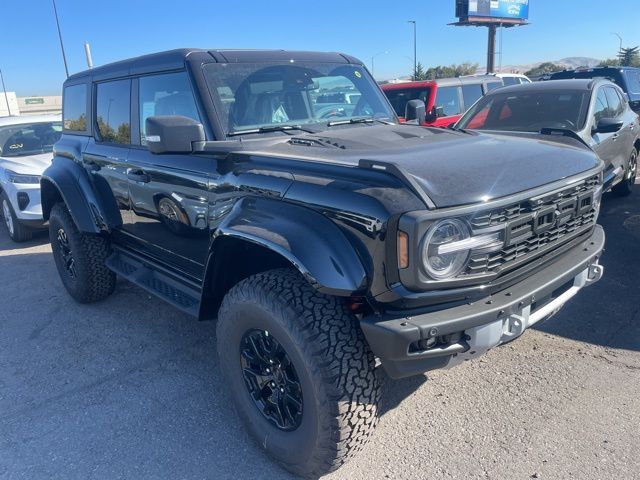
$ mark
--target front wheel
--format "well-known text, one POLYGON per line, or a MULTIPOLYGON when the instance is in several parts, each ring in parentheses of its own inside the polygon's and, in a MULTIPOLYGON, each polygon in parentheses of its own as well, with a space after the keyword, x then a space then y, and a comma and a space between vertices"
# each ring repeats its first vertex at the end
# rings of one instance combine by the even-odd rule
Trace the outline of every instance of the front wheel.
POLYGON ((246 426, 259 445, 291 472, 306 477, 316 477, 336 469, 361 449, 371 435, 377 422, 379 387, 374 358, 364 338, 357 321, 340 299, 319 294, 294 270, 281 269, 265 272, 243 280, 228 292, 220 309, 217 328, 217 348, 221 367, 227 379, 235 405, 246 426))
POLYGON ((115 290, 116 275, 106 267, 105 261, 110 252, 108 241, 103 236, 83 233, 78 230, 73 219, 66 206, 62 203, 57 203, 51 210, 49 221, 49 235, 55 263, 61 279, 69 294, 77 301, 81 303, 90 303, 106 298, 115 290))
POLYGON ((0 196, 0 200, 2 208, 2 214, 7 231, 11 239, 16 242, 23 242, 31 239, 33 235, 33 231, 22 224, 15 214, 14 210, 6 193, 2 192, 0 196))
POLYGON ((612 191, 616 194, 620 196, 627 196, 631 194, 636 181, 637 173, 638 150, 634 149, 631 154, 625 173, 625 177, 623 181, 614 187, 613 187, 612 191))

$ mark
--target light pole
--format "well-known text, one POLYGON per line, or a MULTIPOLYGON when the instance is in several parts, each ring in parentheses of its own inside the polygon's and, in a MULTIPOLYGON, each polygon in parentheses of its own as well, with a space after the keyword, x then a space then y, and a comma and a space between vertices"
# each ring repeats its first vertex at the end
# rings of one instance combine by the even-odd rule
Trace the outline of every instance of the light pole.
POLYGON ((619 52, 622 51, 623 40, 621 36, 619 34, 615 32, 611 32, 611 34, 616 36, 618 37, 620 42, 619 45, 619 52))
POLYGON ((384 51, 376 54, 371 57, 371 73, 374 78, 375 78, 375 58, 376 58, 381 55, 387 54, 390 52, 388 51, 384 51))
POLYGON ((56 5, 55 0, 52 0, 54 10, 54 14, 56 22, 59 39, 63 58, 65 69, 67 79, 69 76, 67 61, 63 43, 60 27, 58 17, 56 5))
POLYGON ((413 57, 414 65, 414 72, 413 77, 414 81, 416 79, 417 71, 417 35, 416 30, 417 26, 415 20, 411 20, 407 22, 413 24, 413 33, 414 55, 414 59, 413 57))
POLYGON ((4 81, 4 80, 1 68, 0 71, 0 79, 1 81, 4 94, 5 101, 7 109, 7 115, 10 116, 11 116, 11 114, 8 99, 4 81))

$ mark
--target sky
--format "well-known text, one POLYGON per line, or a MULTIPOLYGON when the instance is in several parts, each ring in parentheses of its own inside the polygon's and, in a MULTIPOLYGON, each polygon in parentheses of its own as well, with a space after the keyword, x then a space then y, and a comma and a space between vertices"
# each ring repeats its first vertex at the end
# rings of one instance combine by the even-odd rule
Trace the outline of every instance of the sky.
MULTIPOLYGON (((426 66, 467 62, 486 64, 486 28, 448 26, 455 20, 455 0, 422 0, 398 2, 374 0, 325 0, 321 1, 281 0, 225 0, 56 0, 70 74, 86 69, 83 42, 90 42, 94 66, 140 55, 179 47, 218 48, 268 48, 346 52, 359 58, 371 68, 371 57, 376 55, 374 75, 378 79, 395 78, 409 74, 413 67, 413 31, 408 19, 417 21, 418 60, 426 66)), ((530 0, 530 25, 504 30, 502 65, 518 65, 576 56, 606 58, 615 57, 620 41, 612 32, 619 33, 625 46, 640 45, 639 15, 633 5, 638 0, 530 0)), ((2 38, 0 42, 0 65, 8 91, 14 91, 20 96, 60 94, 65 75, 51 0, 1 0, 2 38)))

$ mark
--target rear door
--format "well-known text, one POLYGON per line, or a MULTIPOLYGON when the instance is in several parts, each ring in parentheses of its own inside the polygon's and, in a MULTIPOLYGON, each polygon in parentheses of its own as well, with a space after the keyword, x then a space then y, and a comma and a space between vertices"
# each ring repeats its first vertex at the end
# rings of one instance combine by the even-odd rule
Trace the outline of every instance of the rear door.
POLYGON ((217 161, 211 157, 185 154, 153 154, 146 148, 145 131, 145 121, 149 116, 168 115, 180 115, 201 121, 187 73, 183 71, 144 76, 134 80, 133 91, 134 119, 135 119, 133 144, 130 151, 127 174, 131 209, 131 222, 125 227, 129 242, 143 254, 198 281, 202 280, 209 244, 209 229, 208 220, 210 193, 210 184, 216 176, 217 161))
POLYGON ((94 136, 90 139, 83 155, 85 168, 91 172, 94 183, 102 198, 112 203, 120 212, 123 225, 131 221, 128 183, 126 174, 131 138, 131 120, 130 109, 131 79, 121 79, 94 84, 93 89, 94 112, 93 117, 94 136))

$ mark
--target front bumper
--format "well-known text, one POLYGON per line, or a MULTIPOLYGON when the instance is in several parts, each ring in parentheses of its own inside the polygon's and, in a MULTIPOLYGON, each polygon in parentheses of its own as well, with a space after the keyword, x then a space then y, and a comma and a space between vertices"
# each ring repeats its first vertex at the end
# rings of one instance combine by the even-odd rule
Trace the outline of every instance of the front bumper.
POLYGON ((434 369, 450 367, 481 355, 491 348, 519 337, 526 329, 554 314, 582 288, 599 280, 604 270, 598 263, 605 241, 603 228, 597 225, 591 237, 557 259, 547 267, 503 291, 476 301, 444 310, 408 317, 389 317, 374 315, 362 319, 361 327, 374 354, 379 357, 386 372, 391 378, 400 378, 418 374, 434 369), (427 347, 433 341, 434 347, 427 347), (454 339, 447 343, 446 338, 454 339))
POLYGON ((40 188, 40 184, 16 184, 8 182, 3 182, 2 187, 11 202, 14 212, 21 223, 34 227, 41 227, 44 223, 42 212, 40 188), (21 206, 19 199, 19 195, 27 199, 26 205, 23 204, 24 208, 20 208, 21 206))

